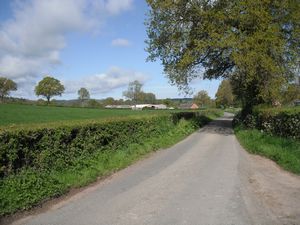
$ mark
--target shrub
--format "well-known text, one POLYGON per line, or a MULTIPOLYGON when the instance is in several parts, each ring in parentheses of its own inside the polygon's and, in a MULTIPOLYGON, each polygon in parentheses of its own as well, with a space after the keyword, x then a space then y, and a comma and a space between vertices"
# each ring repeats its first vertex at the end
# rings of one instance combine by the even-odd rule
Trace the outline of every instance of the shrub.
POLYGON ((189 120, 193 120, 194 127, 201 126, 208 122, 208 118, 203 115, 208 112, 195 113, 197 112, 188 112, 184 113, 166 114, 150 116, 122 118, 104 121, 72 122, 61 124, 52 124, 47 127, 44 125, 34 128, 23 128, 0 131, 0 177, 4 177, 13 174, 17 173, 23 168, 32 168, 40 170, 61 169, 71 166, 79 158, 84 158, 97 151, 103 151, 107 149, 113 150, 121 146, 125 146, 130 143, 138 143, 145 137, 149 137, 149 135, 158 135, 163 133, 183 118, 189 120))
POLYGON ((284 137, 290 137, 296 139, 300 139, 300 107, 294 107, 292 108, 255 108, 252 113, 247 115, 246 117, 242 118, 241 114, 236 115, 235 120, 234 118, 233 125, 235 126, 238 124, 242 124, 248 128, 252 129, 256 128, 262 131, 270 134, 279 136, 284 137))
POLYGON ((204 111, 195 112, 168 114, 122 118, 104 121, 84 121, 42 125, 34 127, 21 127, 8 130, 0 130, 0 158, 1 168, 0 187, 0 216, 29 208, 44 200, 60 195, 71 188, 83 186, 97 179, 98 176, 105 176, 128 165, 149 152, 175 143, 210 120, 204 115, 212 115, 204 111))

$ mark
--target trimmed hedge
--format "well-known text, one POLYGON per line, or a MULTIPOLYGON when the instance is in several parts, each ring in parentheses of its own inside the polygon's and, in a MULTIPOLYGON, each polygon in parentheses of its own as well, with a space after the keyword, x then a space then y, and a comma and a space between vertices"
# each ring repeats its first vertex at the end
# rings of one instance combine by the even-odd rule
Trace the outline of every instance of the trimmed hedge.
POLYGON ((255 128, 270 134, 289 138, 300 139, 300 107, 295 108, 271 109, 262 109, 256 108, 252 114, 248 114, 245 118, 241 118, 241 114, 238 114, 233 121, 233 125, 242 124, 248 128, 253 129, 255 128))
POLYGON ((5 131, 0 130, 0 161, 1 165, 0 190, 0 216, 10 214, 20 210, 28 209, 46 200, 60 195, 73 188, 80 187, 94 181, 100 176, 105 176, 115 171, 125 167, 144 155, 160 148, 172 145, 208 122, 210 117, 221 116, 222 111, 218 110, 208 111, 185 112, 138 117, 129 117, 103 121, 81 121, 57 124, 41 125, 33 127, 22 127, 10 129, 5 131))
POLYGON ((85 124, 72 124, 48 128, 24 129, 4 132, 0 133, 0 161, 1 165, 0 172, 0 176, 4 177, 17 172, 21 169, 31 167, 38 170, 61 169, 71 166, 74 161, 79 158, 83 158, 89 155, 95 151, 100 151, 104 149, 115 149, 120 146, 124 146, 129 143, 138 142, 142 137, 150 135, 158 134, 162 132, 172 125, 172 118, 169 116, 156 116, 150 117, 137 118, 117 119, 109 121, 93 122, 89 122, 85 124))
MULTIPOLYGON (((32 168, 36 170, 60 170, 71 166, 79 159, 84 158, 97 151, 103 151, 106 149, 113 150, 121 146, 125 146, 131 143, 139 143, 143 138, 164 133, 176 124, 181 119, 193 120, 195 126, 201 126, 208 122, 208 118, 204 115, 213 113, 204 111, 202 112, 183 112, 179 113, 150 116, 122 118, 104 121, 72 122, 61 125, 52 125, 47 128, 43 125, 42 127, 32 128, 27 127, 25 128, 2 131, 0 133, 0 178, 15 174, 25 168, 32 168)), ((220 111, 215 111, 214 115, 220 115, 220 111)))

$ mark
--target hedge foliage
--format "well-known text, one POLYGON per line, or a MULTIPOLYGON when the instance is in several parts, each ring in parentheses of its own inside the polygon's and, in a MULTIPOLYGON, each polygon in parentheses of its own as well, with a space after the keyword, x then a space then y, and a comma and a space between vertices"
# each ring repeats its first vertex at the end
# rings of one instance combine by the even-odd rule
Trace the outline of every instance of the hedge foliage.
POLYGON ((243 118, 242 118, 240 113, 234 118, 233 125, 242 124, 248 128, 254 129, 255 128, 267 133, 278 136, 292 138, 296 139, 300 139, 300 107, 295 107, 291 108, 258 108, 254 109, 252 114, 249 114, 243 118))
POLYGON ((1 131, 0 134, 0 177, 5 177, 17 173, 25 168, 32 168, 36 170, 60 170, 71 166, 79 160, 89 156, 96 151, 114 150, 121 146, 125 146, 131 143, 138 143, 146 137, 162 134, 176 124, 181 118, 192 120, 196 126, 200 126, 209 121, 205 114, 211 114, 220 115, 219 111, 205 111, 201 112, 186 112, 138 117, 134 117, 122 118, 104 121, 73 122, 68 124, 59 125, 59 124, 49 126, 49 128, 45 127, 25 128, 1 131))

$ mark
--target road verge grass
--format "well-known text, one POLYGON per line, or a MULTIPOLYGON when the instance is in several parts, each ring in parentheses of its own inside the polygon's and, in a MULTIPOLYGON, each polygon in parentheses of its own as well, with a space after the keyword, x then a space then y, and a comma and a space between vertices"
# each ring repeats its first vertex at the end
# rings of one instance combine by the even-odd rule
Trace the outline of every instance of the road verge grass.
POLYGON ((208 116, 212 119, 218 114, 210 114, 192 119, 181 119, 173 125, 169 124, 162 125, 159 127, 165 127, 158 132, 156 131, 149 134, 141 135, 131 143, 125 145, 121 145, 114 149, 109 146, 102 148, 98 151, 94 151, 90 154, 86 154, 79 157, 74 160, 71 165, 65 168, 57 167, 56 169, 52 168, 41 170, 35 168, 25 167, 15 173, 12 173, 0 180, 0 216, 11 214, 19 210, 25 210, 37 205, 44 201, 63 194, 73 188, 81 187, 94 181, 99 177, 104 177, 114 172, 126 167, 151 152, 173 145, 184 138, 209 121, 208 116))
POLYGON ((236 136, 241 144, 245 149, 251 153, 260 155, 271 159, 279 165, 286 170, 294 173, 300 175, 300 141, 290 138, 285 138, 276 136, 272 136, 269 134, 260 131, 256 129, 246 129, 241 126, 237 126, 235 129, 236 136))

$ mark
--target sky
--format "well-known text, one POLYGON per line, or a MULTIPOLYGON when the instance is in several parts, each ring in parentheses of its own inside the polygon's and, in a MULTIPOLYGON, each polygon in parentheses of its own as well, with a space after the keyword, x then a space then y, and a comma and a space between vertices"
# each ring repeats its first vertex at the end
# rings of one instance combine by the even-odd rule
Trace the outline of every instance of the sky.
MULTIPOLYGON (((55 96, 55 99, 74 99, 78 97, 77 92, 81 87, 87 88, 91 94, 91 98, 100 99, 108 97, 123 98, 122 93, 127 87, 129 82, 137 80, 143 83, 143 91, 154 93, 158 99, 167 98, 189 97, 180 92, 176 86, 171 85, 163 72, 163 67, 159 61, 153 62, 146 62, 148 54, 145 50, 146 46, 145 42, 147 38, 146 29, 144 23, 147 17, 148 7, 144 0, 0 0, 0 76, 7 77, 15 81, 18 85, 18 91, 11 92, 11 96, 32 99, 38 98, 34 93, 34 88, 41 79, 47 75, 54 77, 62 82, 66 89, 64 94, 60 97, 55 96)), ((201 90, 206 90, 213 99, 220 83, 220 79, 211 81, 198 79, 192 82, 191 86, 195 93, 201 90)))

